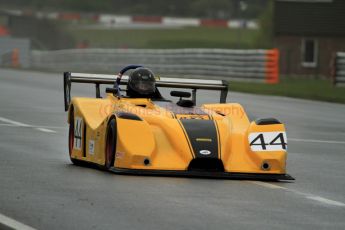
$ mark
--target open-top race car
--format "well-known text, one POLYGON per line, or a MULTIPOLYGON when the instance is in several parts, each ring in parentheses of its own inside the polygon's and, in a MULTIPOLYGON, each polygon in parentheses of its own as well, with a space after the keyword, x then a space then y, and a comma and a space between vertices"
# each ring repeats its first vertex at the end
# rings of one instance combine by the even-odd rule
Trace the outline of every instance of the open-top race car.
POLYGON ((250 122, 242 106, 236 103, 225 103, 228 91, 228 82, 217 80, 186 79, 172 78, 156 78, 150 70, 139 66, 132 65, 126 67, 117 75, 106 75, 64 72, 64 83, 65 110, 68 111, 69 133, 69 157, 74 164, 90 163, 111 171, 124 174, 182 176, 213 177, 240 179, 277 180, 294 180, 286 171, 287 142, 284 124, 273 118, 260 119, 250 122), (91 83, 96 85, 96 98, 75 97, 71 100, 71 83, 91 83), (220 91, 220 103, 196 105, 196 93, 198 89, 220 91), (171 91, 170 95, 178 98, 176 103, 164 98, 158 90, 163 87, 168 88, 182 88, 191 90, 191 92, 181 91, 171 91), (109 84, 113 86, 106 89, 106 97, 101 99, 100 84, 109 84), (132 71, 128 76, 122 75, 127 71, 132 71))

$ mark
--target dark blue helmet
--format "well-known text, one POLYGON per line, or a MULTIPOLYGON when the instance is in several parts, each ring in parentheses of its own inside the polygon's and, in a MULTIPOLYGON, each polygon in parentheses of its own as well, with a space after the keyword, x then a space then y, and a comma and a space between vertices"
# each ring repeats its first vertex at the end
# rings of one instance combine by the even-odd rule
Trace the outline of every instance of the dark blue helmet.
POLYGON ((134 70, 129 76, 128 85, 129 89, 140 95, 149 95, 155 93, 156 88, 155 83, 155 79, 154 75, 152 71, 146 68, 141 67, 134 70))

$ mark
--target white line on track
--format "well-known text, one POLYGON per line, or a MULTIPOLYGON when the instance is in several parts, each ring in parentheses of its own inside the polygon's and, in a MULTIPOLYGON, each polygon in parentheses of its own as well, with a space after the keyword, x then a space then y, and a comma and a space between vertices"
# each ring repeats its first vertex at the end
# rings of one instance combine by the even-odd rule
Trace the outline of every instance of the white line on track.
POLYGON ((316 201, 330 205, 336 206, 340 206, 344 207, 345 205, 344 203, 328 199, 318 196, 306 196, 307 199, 315 200, 316 201))
MULTIPOLYGON (((39 128, 54 129, 66 129, 64 130, 68 129, 68 127, 56 126, 33 126, 39 128)), ((10 127, 21 127, 13 124, 8 124, 0 123, 0 128, 1 126, 10 127)))
POLYGON ((306 139, 302 139, 292 138, 288 138, 288 141, 304 142, 315 143, 322 143, 337 144, 345 144, 345 141, 341 141, 329 140, 322 140, 306 139))
POLYGON ((57 133, 54 131, 49 129, 43 128, 36 128, 37 130, 48 133, 57 133))
POLYGON ((40 126, 35 126, 27 124, 12 120, 6 118, 0 117, 0 122, 3 122, 7 124, 0 124, 0 125, 5 126, 18 127, 22 127, 33 128, 42 132, 51 133, 56 133, 56 131, 40 126))
POLYGON ((9 228, 12 229, 29 230, 35 230, 35 229, 31 227, 19 222, 0 213, 0 229, 2 225, 3 227, 4 225, 5 229, 9 228))
POLYGON ((3 122, 16 126, 23 127, 33 127, 30 125, 19 122, 8 119, 1 117, 0 116, 0 121, 3 122))
POLYGON ((0 126, 11 127, 19 127, 17 125, 9 124, 0 124, 0 126))
POLYGON ((268 188, 273 189, 281 189, 286 190, 286 188, 272 184, 264 182, 258 181, 247 181, 250 183, 254 184, 268 188))
POLYGON ((68 129, 68 127, 58 126, 37 126, 35 127, 50 129, 66 129, 64 130, 68 129))
POLYGON ((261 186, 266 188, 273 189, 278 189, 294 193, 295 194, 302 196, 307 199, 319 202, 320 203, 325 204, 330 206, 345 207, 345 203, 333 200, 307 193, 301 192, 291 189, 280 186, 265 182, 257 181, 246 181, 249 183, 261 186))

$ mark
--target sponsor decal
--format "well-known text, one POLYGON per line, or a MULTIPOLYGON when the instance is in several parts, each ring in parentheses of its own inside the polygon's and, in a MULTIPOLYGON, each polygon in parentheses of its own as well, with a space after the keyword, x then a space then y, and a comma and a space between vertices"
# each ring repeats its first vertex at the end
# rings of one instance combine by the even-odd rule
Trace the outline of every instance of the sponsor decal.
POLYGON ((250 133, 248 137, 251 150, 254 151, 286 151, 287 149, 287 140, 286 133, 284 132, 257 132, 253 133, 250 133))
POLYGON ((74 144, 73 148, 77 150, 81 150, 82 144, 83 126, 84 128, 83 119, 80 117, 75 117, 74 138, 74 144))
POLYGON ((196 141, 201 142, 212 142, 212 139, 208 138, 196 138, 196 141))
POLYGON ((176 114, 176 116, 177 118, 182 120, 185 119, 189 119, 204 120, 208 120, 210 119, 208 115, 202 115, 198 114, 190 115, 180 114, 176 114))
POLYGON ((198 152, 202 155, 210 155, 211 153, 211 151, 207 150, 201 150, 198 152))
POLYGON ((94 155, 95 145, 95 141, 93 140, 89 140, 89 153, 90 155, 94 155))

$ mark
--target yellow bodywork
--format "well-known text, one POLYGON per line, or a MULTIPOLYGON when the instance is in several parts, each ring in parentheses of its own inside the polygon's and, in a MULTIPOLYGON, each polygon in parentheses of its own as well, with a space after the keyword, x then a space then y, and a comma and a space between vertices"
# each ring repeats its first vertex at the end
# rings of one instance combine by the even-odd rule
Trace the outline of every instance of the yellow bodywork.
MULTIPOLYGON (((108 93, 106 98, 95 99, 91 98, 73 98, 68 111, 73 111, 73 118, 79 121, 78 131, 81 137, 77 149, 74 145, 71 154, 71 158, 103 165, 105 164, 106 132, 108 123, 110 119, 116 118, 117 134, 114 167, 120 169, 163 170, 186 171, 190 163, 197 155, 191 147, 191 141, 186 136, 186 131, 181 123, 185 119, 194 119, 213 120, 218 133, 217 140, 212 140, 201 133, 195 140, 201 142, 217 141, 219 157, 224 167, 224 172, 237 173, 280 174, 286 174, 286 149, 281 149, 269 151, 256 151, 252 150, 249 136, 264 133, 285 133, 285 128, 283 124, 258 125, 254 122, 250 122, 242 106, 236 103, 220 104, 204 104, 200 108, 205 114, 186 114, 173 112, 166 108, 159 106, 153 101, 146 99, 117 98, 108 93), (124 119, 116 117, 118 111, 135 114, 143 120, 124 119), (145 160, 150 162, 145 164, 145 160)), ((279 140, 274 141, 270 140, 273 148, 279 144, 279 140)), ((260 146, 259 142, 253 141, 253 145, 260 146)))

